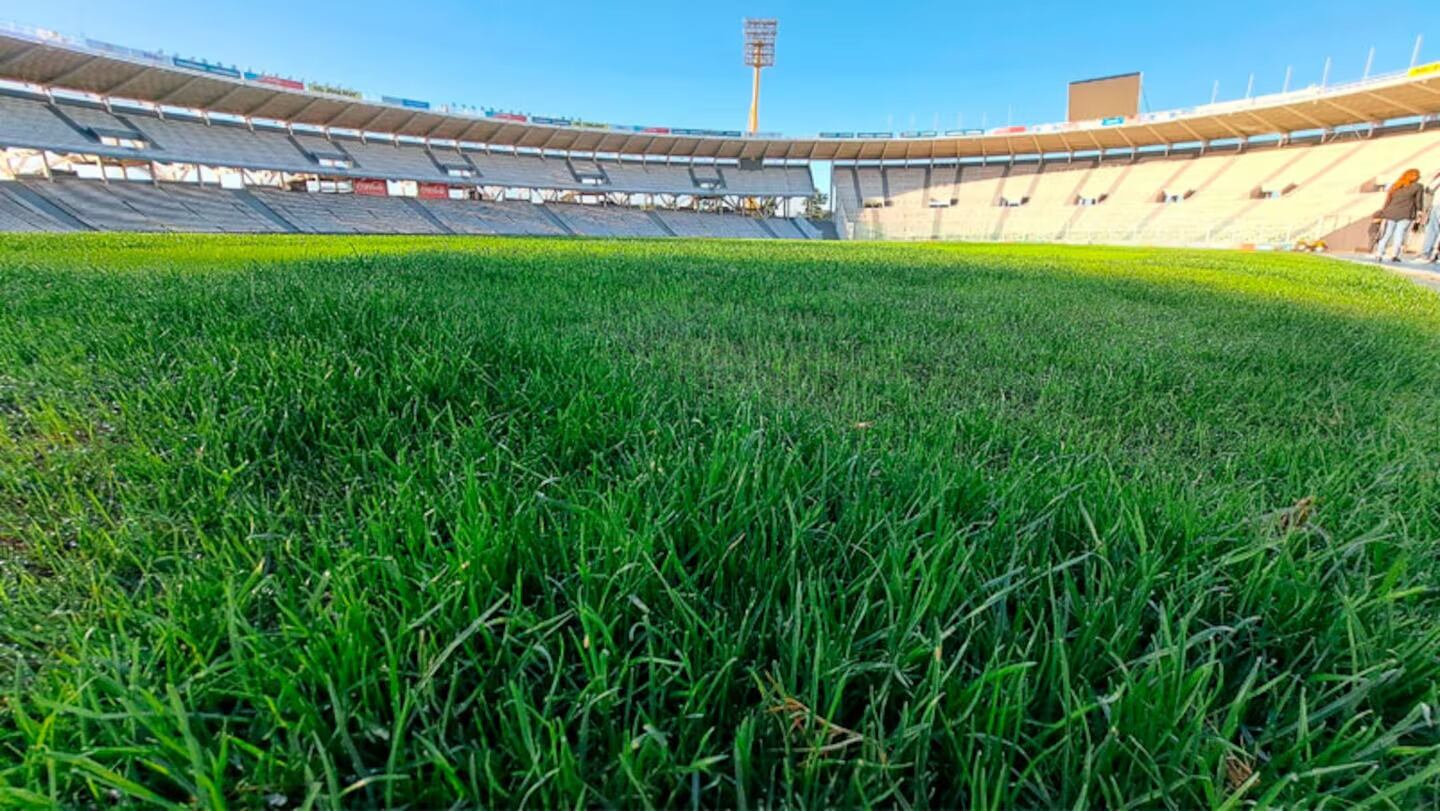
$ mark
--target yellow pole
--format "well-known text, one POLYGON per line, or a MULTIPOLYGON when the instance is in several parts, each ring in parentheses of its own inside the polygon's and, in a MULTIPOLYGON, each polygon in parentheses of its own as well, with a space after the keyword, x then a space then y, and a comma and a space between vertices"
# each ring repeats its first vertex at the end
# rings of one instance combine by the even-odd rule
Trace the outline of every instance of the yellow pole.
POLYGON ((752 92, 752 101, 750 109, 748 132, 752 134, 758 132, 758 119, 760 94, 761 70, 760 66, 756 63, 754 70, 752 92))

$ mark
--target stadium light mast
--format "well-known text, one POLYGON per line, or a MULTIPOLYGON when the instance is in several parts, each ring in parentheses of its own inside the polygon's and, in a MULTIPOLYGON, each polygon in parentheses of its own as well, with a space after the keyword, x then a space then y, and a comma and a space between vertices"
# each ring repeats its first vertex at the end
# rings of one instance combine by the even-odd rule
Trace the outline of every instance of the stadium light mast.
POLYGON ((772 18, 745 18, 743 27, 745 42, 744 60, 746 65, 753 69, 752 98, 747 131, 752 134, 758 132, 761 73, 762 68, 773 66, 775 61, 775 45, 778 26, 777 20, 772 18))

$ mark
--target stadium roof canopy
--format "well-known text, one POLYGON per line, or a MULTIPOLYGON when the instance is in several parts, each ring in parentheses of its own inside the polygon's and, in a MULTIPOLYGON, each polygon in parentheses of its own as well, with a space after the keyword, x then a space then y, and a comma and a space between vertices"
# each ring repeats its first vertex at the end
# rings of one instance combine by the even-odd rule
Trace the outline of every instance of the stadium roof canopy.
POLYGON ((1440 112, 1440 63, 1358 82, 1201 106, 1196 108, 1101 121, 941 133, 833 133, 811 139, 688 130, 682 135, 666 128, 619 128, 590 124, 553 125, 452 110, 397 98, 380 100, 325 92, 293 82, 278 87, 273 78, 248 74, 218 75, 214 65, 172 59, 158 54, 72 40, 52 32, 0 28, 0 77, 39 85, 249 117, 275 119, 293 123, 537 149, 720 159, 877 161, 882 160, 925 160, 1127 149, 1291 133, 1426 116, 1440 112))

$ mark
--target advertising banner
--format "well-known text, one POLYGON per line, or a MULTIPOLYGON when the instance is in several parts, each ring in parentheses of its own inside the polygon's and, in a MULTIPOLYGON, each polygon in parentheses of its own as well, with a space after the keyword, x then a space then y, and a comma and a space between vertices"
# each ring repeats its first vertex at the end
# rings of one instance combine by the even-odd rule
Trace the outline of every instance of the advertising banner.
POLYGON ((742 133, 738 131, 731 130, 725 131, 705 129, 691 129, 671 128, 670 133, 678 135, 683 135, 707 137, 741 137, 742 133))
POLYGON ((422 199, 448 199, 449 195, 449 186, 444 184, 430 183, 420 183, 418 187, 418 196, 422 199))
POLYGON ((527 116, 520 114, 491 111, 487 111, 486 116, 488 118, 506 121, 519 122, 525 122, 528 120, 527 116))
POLYGON ((246 72, 243 78, 261 84, 293 90, 305 90, 304 83, 295 80, 251 72, 246 72))
POLYGON ((545 117, 539 116, 532 116, 530 119, 531 123, 554 126, 570 126, 571 122, 569 119, 545 117))
POLYGON ((353 181, 353 189, 355 194, 369 196, 388 196, 387 184, 385 180, 375 179, 362 179, 353 181))
POLYGON ((381 95, 381 99, 382 103, 405 107, 410 109, 429 110, 431 106, 429 102, 415 100, 401 97, 385 96, 381 95))
POLYGON ((346 88, 314 82, 306 84, 306 89, 313 92, 322 93, 356 99, 361 98, 361 94, 357 91, 346 88))
POLYGON ((124 57, 155 62, 165 62, 166 58, 161 53, 130 48, 103 41, 91 39, 85 39, 85 46, 93 50, 105 52, 124 57))
POLYGON ((172 63, 177 67, 204 72, 236 79, 242 78, 242 74, 237 69, 216 64, 211 64, 203 61, 183 58, 178 56, 172 58, 172 63))

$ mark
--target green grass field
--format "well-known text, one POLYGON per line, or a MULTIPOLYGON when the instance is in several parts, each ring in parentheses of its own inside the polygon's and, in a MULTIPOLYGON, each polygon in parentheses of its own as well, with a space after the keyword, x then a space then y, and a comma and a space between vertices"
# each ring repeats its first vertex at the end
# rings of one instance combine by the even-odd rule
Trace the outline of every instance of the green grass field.
POLYGON ((492 240, 72 236, 0 239, 0 806, 377 807, 731 806, 1416 808, 1440 802, 1440 298, 1375 268, 1296 256, 1062 247, 492 240))

